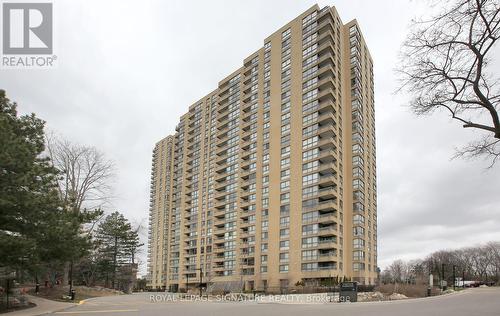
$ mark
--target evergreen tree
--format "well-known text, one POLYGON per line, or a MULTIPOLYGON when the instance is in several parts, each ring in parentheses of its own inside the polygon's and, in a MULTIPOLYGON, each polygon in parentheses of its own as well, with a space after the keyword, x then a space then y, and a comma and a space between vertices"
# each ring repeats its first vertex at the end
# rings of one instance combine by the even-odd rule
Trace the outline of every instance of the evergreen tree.
POLYGON ((40 242, 39 238, 43 235, 41 231, 49 226, 48 222, 52 219, 52 213, 60 211, 60 206, 56 188, 57 171, 51 167, 47 159, 41 158, 41 154, 44 150, 44 122, 37 118, 34 114, 18 117, 17 110, 17 105, 6 98, 5 91, 0 90, 0 213, 0 266, 8 266, 18 268, 34 263, 39 259, 40 242))
POLYGON ((106 275, 106 282, 111 277, 111 287, 115 288, 117 279, 117 272, 120 266, 127 264, 135 264, 134 259, 138 249, 141 245, 137 230, 133 228, 127 219, 121 214, 116 211, 106 217, 104 221, 99 224, 96 233, 96 239, 99 249, 99 259, 101 270, 106 275))
MULTIPOLYGON (((89 247, 90 237, 82 232, 82 224, 89 222, 100 213, 96 211, 76 213, 67 211, 62 202, 58 189, 57 183, 59 171, 53 167, 48 158, 42 156, 45 148, 44 126, 45 122, 35 116, 35 114, 18 116, 16 103, 10 101, 6 96, 4 91, 0 89, 0 266, 13 268, 21 272, 26 271, 37 272, 44 268, 59 269, 62 262, 83 256, 89 247)), ((20 276, 22 282, 22 272, 20 276)))

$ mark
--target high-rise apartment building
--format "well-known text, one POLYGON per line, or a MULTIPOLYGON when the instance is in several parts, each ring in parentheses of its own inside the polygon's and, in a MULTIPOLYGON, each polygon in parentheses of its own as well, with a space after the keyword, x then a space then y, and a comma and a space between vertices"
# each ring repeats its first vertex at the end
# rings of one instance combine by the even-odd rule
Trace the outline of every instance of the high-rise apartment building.
POLYGON ((342 277, 373 285, 377 275, 377 229, 375 133, 373 63, 356 21, 343 24, 334 7, 319 8, 316 4, 264 40, 264 46, 243 61, 243 66, 219 82, 217 89, 193 104, 181 118, 174 134, 156 144, 153 157, 148 264, 149 287, 175 290, 198 286, 201 275, 209 287, 237 290, 242 288, 273 291, 292 288, 301 280, 306 285, 329 284, 342 277))

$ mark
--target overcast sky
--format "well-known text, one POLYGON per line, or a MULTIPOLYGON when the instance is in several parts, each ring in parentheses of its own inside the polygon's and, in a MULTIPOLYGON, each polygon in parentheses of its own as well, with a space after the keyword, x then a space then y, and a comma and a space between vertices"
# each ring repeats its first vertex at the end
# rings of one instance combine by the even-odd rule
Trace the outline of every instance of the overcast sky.
MULTIPOLYGON (((73 1, 57 0, 55 6, 56 52, 58 56, 58 68, 46 70, 0 70, 0 89, 5 89, 10 99, 18 101, 20 113, 34 112, 46 121, 48 128, 75 142, 95 146, 116 162, 118 171, 115 188, 114 208, 122 212, 135 223, 147 225, 151 155, 154 143, 173 132, 179 118, 191 104, 217 87, 217 82, 241 66, 243 59, 263 46, 263 39, 313 5, 315 1, 216 1, 73 1)), ((393 95, 396 84, 393 71, 400 45, 410 19, 429 10, 424 1, 364 1, 346 0, 342 1, 319 1, 320 6, 335 5, 344 23, 354 18, 358 20, 374 61, 378 179, 378 234, 379 264, 382 268, 396 258, 412 259, 442 248, 453 248, 500 239, 500 165, 486 172, 487 161, 450 160, 455 149, 478 135, 450 120, 444 113, 426 117, 416 117, 404 105, 404 96, 393 95)), ((146 241, 146 228, 142 237, 146 241)), ((500 73, 497 63, 496 74, 500 73)))

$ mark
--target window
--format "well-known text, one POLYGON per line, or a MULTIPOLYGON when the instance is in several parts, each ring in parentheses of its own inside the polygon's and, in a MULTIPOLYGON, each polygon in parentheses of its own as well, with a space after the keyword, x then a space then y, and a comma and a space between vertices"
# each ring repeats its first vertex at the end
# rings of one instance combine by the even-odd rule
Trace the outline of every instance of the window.
POLYGON ((315 134, 318 130, 318 125, 312 125, 307 127, 303 129, 302 130, 302 135, 305 139, 306 138, 315 134))
POLYGON ((318 81, 318 77, 315 77, 303 83, 303 90, 305 90, 315 85, 318 81))
POLYGON ((280 250, 288 250, 289 248, 289 240, 283 240, 285 241, 280 241, 280 250))
POLYGON ((263 173, 266 174, 269 172, 269 165, 264 165, 263 168, 263 173))
POLYGON ((281 203, 285 203, 289 202, 290 198, 290 193, 284 193, 280 195, 280 199, 281 203))
POLYGON ((306 173, 317 170, 319 166, 319 162, 318 160, 314 160, 314 161, 309 162, 302 165, 303 174, 304 173, 306 173))
POLYGON ((304 103, 312 100, 317 97, 318 91, 318 89, 314 89, 304 94, 303 95, 302 99, 304 103))
POLYGON ((290 37, 291 33, 291 29, 290 28, 288 29, 283 32, 282 33, 282 40, 286 39, 286 38, 290 37))
POLYGON ((263 185, 267 185, 269 182, 269 176, 264 176, 263 178, 262 176, 262 181, 263 185))
POLYGON ((302 260, 317 260, 318 256, 318 251, 316 250, 305 250, 303 251, 302 252, 302 260))
POLYGON ((281 217, 280 220, 280 227, 288 227, 290 222, 290 217, 288 216, 284 216, 286 217, 281 217))
POLYGON ((316 221, 319 217, 319 215, 317 211, 313 212, 309 212, 305 213, 302 214, 302 222, 305 223, 316 221))
POLYGON ((290 182, 288 181, 284 181, 280 183, 280 187, 281 191, 284 191, 289 189, 290 187, 290 182))
POLYGON ((280 263, 284 263, 289 262, 289 253, 280 253, 279 258, 280 263))
POLYGON ((268 271, 267 266, 261 266, 260 268, 260 272, 263 273, 267 273, 268 271))
POLYGON ((362 212, 364 211, 364 204, 360 202, 357 202, 353 203, 353 211, 357 211, 362 212))
POLYGON ((359 249, 364 248, 365 244, 365 241, 364 240, 359 238, 355 238, 354 240, 353 238, 353 248, 355 249, 359 249))
POLYGON ((290 85, 291 84, 291 80, 290 79, 286 79, 288 80, 283 81, 281 85, 281 87, 282 91, 286 90, 290 85))
POLYGON ((358 166, 362 167, 364 165, 364 161, 362 157, 360 156, 353 156, 352 161, 353 166, 358 166))
POLYGON ((365 221, 365 219, 363 215, 361 215, 357 214, 353 216, 353 224, 358 225, 363 225, 365 221))
POLYGON ((314 54, 303 61, 303 66, 304 68, 318 60, 318 55, 316 54, 314 54))
POLYGON ((269 154, 264 154, 263 157, 263 164, 268 163, 269 161, 269 154))
POLYGON ((290 174, 290 169, 286 169, 286 170, 281 171, 280 178, 281 176, 281 180, 283 180, 289 178, 290 174))
POLYGON ((266 219, 265 221, 262 221, 261 226, 263 231, 267 231, 268 229, 269 223, 266 219))
POLYGON ((281 105, 281 109, 282 113, 284 113, 290 110, 290 105, 291 105, 290 101, 288 101, 286 102, 281 105))
POLYGON ((318 112, 314 112, 310 114, 303 117, 303 125, 307 125, 312 123, 317 122, 318 114, 318 112))
POLYGON ((318 245, 318 237, 309 237, 307 238, 302 238, 302 248, 308 248, 317 247, 318 245))
POLYGON ((303 152, 303 160, 309 160, 315 158, 317 158, 319 155, 319 150, 320 149, 316 148, 305 152, 303 152))
POLYGON ((318 186, 313 186, 309 187, 303 188, 302 193, 302 197, 303 199, 311 197, 315 195, 317 195, 318 191, 318 186))
POLYGON ((363 263, 353 263, 353 271, 364 271, 365 269, 365 264, 363 263))
POLYGON ((288 204, 286 205, 281 205, 280 208, 280 216, 285 216, 289 214, 290 209, 290 205, 288 204))
POLYGON ((288 112, 284 114, 281 117, 281 122, 282 124, 286 124, 290 123, 290 112, 288 112))
POLYGON ((286 124, 286 125, 281 126, 281 134, 285 134, 290 132, 290 124, 286 124))
POLYGON ((363 190, 364 188, 364 183, 362 179, 354 179, 353 182, 353 190, 363 190))
POLYGON ((305 186, 313 184, 318 182, 319 178, 319 174, 318 173, 314 173, 312 174, 311 174, 303 176, 302 182, 303 186, 305 186))
POLYGON ((291 50, 291 48, 289 47, 285 49, 282 52, 282 59, 284 59, 290 56, 291 50))
POLYGON ((304 71, 303 72, 303 80, 305 80, 310 77, 316 75, 319 68, 318 66, 314 66, 304 71))
POLYGON ((290 146, 286 146, 286 147, 281 148, 281 157, 284 157, 289 155, 290 153, 290 146))
POLYGON ((263 187, 262 190, 262 195, 264 196, 268 196, 269 192, 269 187, 263 187))
POLYGON ((301 265, 302 272, 303 271, 317 271, 318 269, 318 263, 314 262, 312 263, 305 263, 301 265))
POLYGON ((314 11, 308 15, 305 17, 304 17, 302 22, 303 26, 304 26, 310 23, 311 22, 316 20, 317 15, 317 11, 314 11))
POLYGON ((354 236, 364 236, 364 228, 362 227, 357 226, 353 228, 354 236))
POLYGON ((283 136, 282 135, 280 142, 281 146, 288 146, 290 143, 290 138, 291 138, 290 134, 288 134, 283 136))
POLYGON ((267 240, 268 238, 268 232, 262 232, 261 235, 261 240, 267 240))
POLYGON ((289 268, 288 264, 284 265, 280 265, 279 268, 279 272, 282 273, 287 273, 289 269, 289 268))
POLYGON ((283 228, 285 229, 280 229, 280 238, 284 238, 289 237, 289 228, 283 228))
POLYGON ((317 50, 318 45, 316 44, 315 44, 303 50, 303 58, 305 58, 309 55, 316 52, 317 50))
POLYGON ((364 251, 358 250, 354 251, 353 252, 353 260, 360 261, 364 260, 365 255, 364 251))
POLYGON ((318 224, 311 224, 307 225, 303 225, 302 228, 302 234, 303 236, 307 235, 316 234, 318 233, 319 228, 318 224))
POLYGON ((317 33, 314 33, 310 35, 303 39, 303 45, 304 47, 307 46, 317 39, 317 33))
POLYGON ((281 67, 282 71, 286 69, 290 66, 291 59, 289 58, 288 58, 282 62, 282 66, 281 67))
POLYGON ((290 166, 290 158, 283 158, 285 159, 281 159, 280 165, 282 169, 286 168, 290 166))

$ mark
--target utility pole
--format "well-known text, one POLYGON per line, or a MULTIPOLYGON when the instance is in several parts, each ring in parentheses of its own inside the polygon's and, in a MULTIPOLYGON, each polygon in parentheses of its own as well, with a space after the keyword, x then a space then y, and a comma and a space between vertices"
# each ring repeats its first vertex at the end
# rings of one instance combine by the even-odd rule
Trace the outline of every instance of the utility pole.
POLYGON ((186 280, 187 278, 186 285, 186 294, 188 292, 189 286, 188 288, 189 282, 189 271, 186 275, 186 280))
POLYGON ((465 288, 465 268, 462 272, 462 287, 465 288))
POLYGON ((456 283, 455 279, 456 265, 454 265, 452 266, 453 270, 453 290, 455 290, 455 281, 456 283))
POLYGON ((72 296, 73 284, 73 261, 72 259, 70 263, 69 280, 69 296, 72 296))
POLYGON ((441 276, 441 289, 444 290, 445 286, 444 287, 445 282, 444 284, 445 280, 445 273, 444 271, 445 265, 443 262, 441 265, 442 278, 441 276))

